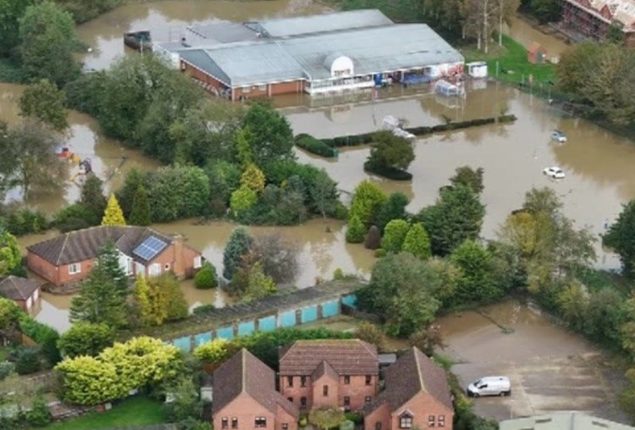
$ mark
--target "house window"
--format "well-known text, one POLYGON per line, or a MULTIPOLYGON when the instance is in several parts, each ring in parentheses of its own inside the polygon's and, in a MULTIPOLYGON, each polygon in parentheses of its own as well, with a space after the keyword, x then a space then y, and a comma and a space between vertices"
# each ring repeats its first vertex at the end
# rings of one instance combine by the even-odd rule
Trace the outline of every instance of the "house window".
POLYGON ((193 262, 193 267, 194 269, 198 269, 202 267, 202 257, 200 256, 195 256, 193 262))
POLYGON ((282 430, 288 430, 288 423, 282 423, 282 430))
POLYGON ((255 427, 258 428, 265 428, 267 425, 266 417, 256 417, 255 420, 255 427))
POLYGON ((323 385, 323 396, 328 396, 328 385, 323 385))
POLYGON ((346 375, 345 377, 344 375, 344 383, 345 385, 349 385, 350 383, 350 376, 346 375))
POLYGON ((161 267, 158 263, 154 263, 150 265, 148 271, 149 276, 157 276, 161 274, 161 267))
POLYGON ((436 422, 436 418, 435 415, 429 415, 428 418, 428 427, 435 427, 436 422))
POLYGON ((412 428, 413 424, 413 417, 409 413, 405 413, 400 416, 399 420, 399 428, 404 429, 408 429, 412 428))
POLYGON ((221 428, 224 429, 228 429, 228 418, 226 417, 222 417, 221 422, 221 428))
POLYGON ((68 270, 69 274, 73 275, 81 272, 81 264, 79 263, 73 263, 68 266, 68 270))
POLYGON ((437 417, 437 421, 438 427, 445 427, 445 417, 444 415, 440 415, 437 417))
POLYGON ((287 383, 288 387, 293 387, 293 377, 291 376, 287 376, 287 383))
POLYGON ((232 417, 231 422, 231 428, 233 429, 237 429, 238 427, 238 419, 236 417, 232 417))
POLYGON ((364 402, 367 404, 371 402, 372 399, 371 396, 365 396, 364 402))
POLYGON ((349 407, 350 405, 350 397, 348 396, 346 396, 343 398, 344 404, 345 407, 349 407))
POLYGON ((168 263, 164 265, 164 269, 165 271, 169 271, 170 269, 170 264, 168 263))
POLYGON ((300 402, 301 409, 302 408, 306 408, 307 404, 307 398, 305 397, 301 397, 300 402))
POLYGON ((305 387, 306 385, 306 376, 301 376, 300 383, 301 383, 301 387, 305 387))
POLYGON ((289 402, 293 403, 293 397, 289 397, 287 398, 289 402))
POLYGON ((375 430, 382 430, 382 423, 378 421, 378 422, 375 423, 375 430))
POLYGON ((365 380, 365 384, 367 385, 371 385, 372 381, 372 375, 366 375, 365 380))

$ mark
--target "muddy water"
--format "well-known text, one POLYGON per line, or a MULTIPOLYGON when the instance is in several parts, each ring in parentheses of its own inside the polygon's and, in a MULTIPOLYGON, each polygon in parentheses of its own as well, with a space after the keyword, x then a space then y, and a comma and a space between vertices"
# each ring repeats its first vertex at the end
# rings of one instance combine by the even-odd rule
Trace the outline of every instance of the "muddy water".
MULTIPOLYGON (((100 132, 96 121, 87 115, 73 111, 69 111, 68 120, 70 127, 63 140, 70 150, 82 159, 90 159, 93 170, 99 178, 105 182, 105 192, 116 189, 121 185, 127 172, 132 168, 145 169, 152 169, 158 167, 158 162, 144 156, 140 152, 123 147, 118 141, 104 137, 100 132)), ((29 206, 37 208, 51 214, 79 198, 82 176, 78 174, 79 169, 77 165, 69 162, 67 166, 67 179, 63 191, 42 193, 35 189, 28 202, 29 206)), ((20 121, 19 112, 17 105, 24 87, 19 85, 0 83, 0 121, 6 122, 11 126, 15 125, 20 121)), ((7 200, 13 200, 22 201, 21 189, 17 188, 10 191, 7 196, 7 200)))
MULTIPOLYGON (((486 89, 469 91, 462 107, 456 109, 454 114, 457 119, 491 115, 505 107, 519 118, 514 124, 485 126, 449 133, 440 133, 417 140, 414 147, 416 157, 408 170, 413 174, 412 182, 397 182, 373 177, 387 192, 402 191, 412 199, 408 209, 413 213, 436 200, 438 188, 446 184, 456 168, 464 164, 485 169, 483 200, 487 211, 482 232, 485 237, 491 238, 510 211, 521 206, 526 191, 533 187, 552 187, 563 200, 565 214, 574 220, 579 227, 588 226, 596 236, 603 232, 605 222, 612 222, 621 209, 621 204, 635 197, 635 145, 627 139, 619 137, 587 121, 564 116, 541 99, 497 84, 490 84, 486 89), (543 175, 542 170, 549 166, 560 166, 566 173, 565 180, 555 181, 543 175), (549 139, 552 129, 561 129, 568 137, 568 143, 558 145, 549 139)), ((378 100, 374 103, 346 107, 346 113, 333 117, 333 110, 343 111, 344 107, 284 109, 296 133, 305 132, 324 137, 377 130, 385 114, 406 118, 411 125, 430 125, 440 123, 438 112, 448 108, 436 106, 438 100, 428 94, 393 100, 378 100)), ((298 151, 299 160, 325 168, 345 191, 352 191, 359 182, 370 177, 362 169, 369 152, 368 147, 342 150, 337 161, 329 161, 298 151)), ((611 254, 606 253, 598 245, 599 267, 616 268, 619 261, 611 254)))
POLYGON ((91 48, 92 52, 86 54, 83 59, 86 68, 98 70, 108 68, 114 60, 133 51, 124 47, 122 40, 123 33, 129 31, 150 30, 155 41, 178 41, 185 26, 198 23, 214 21, 241 21, 316 13, 325 10, 325 7, 315 4, 309 0, 230 1, 190 0, 172 0, 174 1, 131 2, 78 27, 78 37, 91 48))
MULTIPOLYGON (((372 252, 359 245, 346 244, 344 234, 344 223, 339 221, 316 219, 301 226, 283 227, 250 227, 249 231, 255 237, 273 234, 278 234, 289 241, 297 250, 297 257, 300 270, 293 283, 297 287, 304 288, 314 285, 318 280, 330 280, 336 268, 340 268, 346 273, 353 273, 368 278, 375 259, 372 252)), ((203 225, 197 224, 192 220, 152 226, 167 234, 182 234, 189 245, 201 251, 206 259, 213 263, 220 275, 223 269, 223 251, 230 234, 237 225, 227 222, 211 222, 203 225)), ((72 296, 56 296, 44 293, 41 302, 41 307, 36 318, 62 331, 69 329, 68 312, 72 296)), ((181 283, 181 287, 191 312, 195 307, 210 304, 220 308, 233 301, 219 289, 207 290, 196 290, 191 280, 181 283)), ((55 232, 48 232, 43 235, 28 235, 20 238, 20 244, 23 250, 29 245, 54 236, 55 232)))
POLYGON ((513 16, 510 21, 510 25, 505 29, 505 33, 523 45, 527 50, 533 43, 538 43, 546 50, 548 59, 558 58, 570 45, 563 41, 551 35, 546 34, 533 27, 526 21, 516 16, 513 16))

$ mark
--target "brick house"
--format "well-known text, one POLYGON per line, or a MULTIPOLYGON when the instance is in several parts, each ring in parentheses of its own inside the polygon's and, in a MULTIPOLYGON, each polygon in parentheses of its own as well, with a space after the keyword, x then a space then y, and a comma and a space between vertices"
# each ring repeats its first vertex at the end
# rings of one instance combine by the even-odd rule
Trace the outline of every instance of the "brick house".
POLYGON ((453 425, 453 406, 449 388, 444 370, 437 365, 418 349, 413 347, 385 370, 385 388, 372 403, 366 406, 364 410, 364 430, 398 430, 423 429, 439 427, 451 430, 453 425))
POLYGON ((282 396, 275 388, 275 373, 267 366, 245 349, 242 349, 218 368, 213 375, 213 401, 212 412, 213 428, 217 430, 251 430, 255 429, 270 430, 297 430, 299 414, 298 408, 282 396))
POLYGON ((128 226, 99 226, 70 232, 27 247, 27 264, 29 269, 57 287, 80 281, 88 276, 101 249, 108 244, 112 244, 119 250, 119 262, 126 275, 133 276, 140 274, 155 276, 170 271, 180 278, 191 277, 202 264, 202 254, 185 244, 181 236, 170 237, 148 227, 128 226))
POLYGON ((616 24, 621 27, 625 45, 631 47, 635 47, 635 8, 633 0, 562 0, 563 12, 563 17, 562 22, 565 28, 571 29, 575 32, 587 37, 597 40, 604 40, 606 37, 612 24, 616 24))
POLYGON ((40 287, 32 280, 11 275, 2 280, 0 283, 0 296, 12 300, 26 312, 31 313, 32 309, 37 305, 40 295, 40 287))
POLYGON ((324 407, 340 407, 346 410, 360 410, 374 399, 378 390, 379 368, 376 347, 358 339, 345 340, 312 340, 298 341, 288 348, 281 351, 279 362, 279 385, 282 395, 303 410, 324 407))

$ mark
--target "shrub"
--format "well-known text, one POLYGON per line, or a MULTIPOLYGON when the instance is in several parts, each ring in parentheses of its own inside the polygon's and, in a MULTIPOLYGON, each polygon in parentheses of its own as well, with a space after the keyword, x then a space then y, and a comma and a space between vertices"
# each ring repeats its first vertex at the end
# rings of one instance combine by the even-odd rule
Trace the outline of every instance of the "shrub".
POLYGON ((57 228, 63 232, 71 231, 86 228, 98 224, 99 220, 95 218, 95 214, 91 210, 91 209, 79 203, 75 203, 66 207, 56 214, 53 223, 57 228))
POLYGON ((201 289, 209 289, 217 287, 217 273, 215 268, 210 262, 205 262, 200 269, 196 274, 194 278, 194 284, 196 288, 201 289))
POLYGON ((110 327, 104 324, 95 324, 80 322, 73 325, 70 329, 61 336, 58 342, 58 346, 65 357, 73 357, 81 355, 96 356, 105 348, 112 345, 114 338, 114 332, 110 327))
POLYGON ((12 373, 15 369, 15 365, 12 363, 8 361, 4 361, 0 362, 0 381, 4 380, 4 379, 12 373))
POLYGON ((409 222, 401 219, 396 219, 389 222, 386 226, 381 243, 382 249, 389 253, 397 253, 401 251, 402 246, 410 228, 409 222))
POLYGON ((388 166, 373 165, 369 162, 364 162, 364 170, 369 173, 384 177, 388 179, 399 181, 408 181, 412 179, 412 174, 404 170, 403 170, 388 166))
POLYGON ((356 337, 360 339, 376 346, 380 350, 384 349, 385 343, 385 336, 382 330, 377 326, 369 322, 363 321, 359 326, 355 333, 356 337))
POLYGON ((346 232, 346 241, 350 243, 361 243, 364 241, 364 237, 366 233, 366 229, 361 221, 358 216, 354 216, 349 219, 348 228, 346 232))
POLYGON ((345 279, 345 275, 342 269, 338 267, 339 268, 336 268, 333 274, 333 279, 336 280, 341 280, 345 279))
POLYGON ((23 375, 34 373, 41 369, 41 365, 38 350, 35 348, 24 348, 18 351, 15 364, 15 369, 18 374, 23 375))
POLYGON ((33 401, 31 410, 26 413, 26 418, 28 423, 33 426, 38 427, 43 427, 51 422, 51 414, 47 405, 43 397, 38 395, 33 401))
POLYGON ((372 250, 375 250, 379 248, 381 243, 381 234, 379 228, 373 224, 370 228, 366 236, 364 243, 365 248, 372 250))
POLYGON ((321 140, 317 139, 310 135, 306 134, 300 134, 295 137, 295 145, 309 152, 323 157, 331 158, 337 156, 337 150, 325 143, 321 140))
POLYGON ((10 212, 5 221, 6 227, 9 232, 17 236, 44 231, 48 226, 46 218, 44 214, 38 211, 33 211, 27 208, 20 209, 10 212))
POLYGON ((57 331, 50 327, 33 319, 29 316, 25 314, 21 316, 19 323, 21 332, 29 337, 39 345, 40 347, 41 354, 46 358, 50 365, 55 365, 61 358, 57 345, 59 335, 57 331))
POLYGON ((198 359, 204 362, 211 363, 219 363, 225 360, 231 352, 230 343, 222 338, 217 338, 210 342, 205 343, 195 348, 193 355, 198 359))

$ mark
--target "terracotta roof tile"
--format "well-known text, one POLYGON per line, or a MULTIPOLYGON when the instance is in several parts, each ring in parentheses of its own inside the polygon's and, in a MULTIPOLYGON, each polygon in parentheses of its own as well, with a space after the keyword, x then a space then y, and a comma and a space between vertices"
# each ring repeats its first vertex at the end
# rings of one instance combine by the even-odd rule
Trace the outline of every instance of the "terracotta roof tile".
POLYGON ((360 340, 354 339, 346 339, 344 340, 307 340, 297 341, 287 349, 280 352, 280 375, 288 376, 295 375, 312 375, 321 362, 326 361, 338 375, 378 375, 378 360, 376 347, 360 340))
POLYGON ((32 280, 11 275, 0 281, 0 295, 12 300, 26 300, 38 289, 38 285, 32 280))

